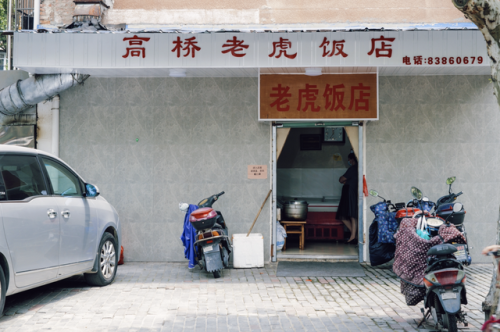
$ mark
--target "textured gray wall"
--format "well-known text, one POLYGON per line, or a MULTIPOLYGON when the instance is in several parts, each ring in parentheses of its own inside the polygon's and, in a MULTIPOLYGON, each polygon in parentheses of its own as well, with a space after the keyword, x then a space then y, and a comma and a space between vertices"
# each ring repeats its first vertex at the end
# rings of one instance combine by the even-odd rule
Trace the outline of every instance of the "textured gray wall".
MULTIPOLYGON (((183 247, 179 238, 182 232, 184 216, 178 209, 178 202, 196 203, 207 196, 222 191, 227 193, 213 206, 221 210, 232 233, 246 233, 257 213, 269 189, 269 180, 247 180, 247 164, 270 165, 270 124, 257 122, 257 78, 251 78, 92 78, 83 85, 69 90, 61 95, 60 130, 60 157, 74 167, 86 180, 99 186, 102 194, 117 210, 121 218, 125 259, 129 261, 184 261, 183 247)), ((265 259, 269 258, 270 245, 269 200, 253 231, 265 234, 265 259)))
MULTIPOLYGON (((500 198, 500 155, 498 151, 500 140, 500 111, 493 93, 492 86, 487 76, 422 76, 420 77, 380 77, 380 121, 369 123, 367 127, 367 161, 367 181, 369 188, 378 190, 382 196, 395 202, 411 200, 410 187, 417 186, 432 200, 436 200, 447 193, 446 178, 450 176, 458 176, 453 186, 454 192, 465 192, 458 200, 464 204, 467 212, 465 221, 474 262, 490 262, 492 259, 480 255, 481 248, 494 243, 500 198)), ((369 206, 379 200, 369 197, 367 201, 369 206)), ((372 212, 368 209, 368 222, 374 218, 372 212)))
MULTIPOLYGON (((60 155, 88 181, 99 186, 103 195, 117 208, 123 223, 123 236, 126 261, 183 261, 183 250, 179 237, 182 231, 183 216, 177 206, 180 201, 197 202, 204 197, 223 190, 227 193, 216 205, 223 213, 232 232, 244 233, 252 222, 269 187, 269 180, 247 180, 247 164, 270 164, 270 125, 257 122, 257 80, 253 78, 178 79, 166 78, 89 78, 83 87, 76 87, 61 94, 60 155)), ((453 174, 458 177, 453 189, 464 192, 460 199, 467 209, 466 223, 475 262, 490 262, 478 254, 483 246, 494 242, 500 195, 498 188, 500 180, 500 154, 496 152, 500 139, 500 113, 487 76, 437 76, 433 77, 380 77, 380 121, 369 123, 367 127, 367 180, 370 189, 377 189, 381 195, 394 201, 408 201, 411 197, 409 191, 412 184, 420 188, 434 201, 448 191, 444 180, 453 174)), ((269 256, 269 202, 258 220, 255 231, 265 234, 266 259, 269 256)), ((368 206, 378 201, 369 197, 368 206)), ((369 223, 374 217, 368 209, 369 223)))

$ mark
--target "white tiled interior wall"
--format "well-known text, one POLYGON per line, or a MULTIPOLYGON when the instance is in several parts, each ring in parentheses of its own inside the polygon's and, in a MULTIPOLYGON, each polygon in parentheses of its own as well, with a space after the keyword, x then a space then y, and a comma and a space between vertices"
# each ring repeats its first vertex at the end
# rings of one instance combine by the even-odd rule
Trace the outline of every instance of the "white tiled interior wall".
POLYGON ((338 180, 346 171, 346 168, 281 168, 277 170, 278 196, 293 197, 315 197, 320 198, 324 196, 332 197, 332 196, 340 198, 342 187, 338 180))

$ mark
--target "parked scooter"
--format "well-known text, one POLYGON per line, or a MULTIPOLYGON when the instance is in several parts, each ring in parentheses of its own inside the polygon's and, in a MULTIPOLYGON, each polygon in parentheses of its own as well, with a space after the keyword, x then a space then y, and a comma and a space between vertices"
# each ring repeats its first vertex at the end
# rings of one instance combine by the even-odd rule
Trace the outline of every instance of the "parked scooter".
MULTIPOLYGON (((444 224, 453 224, 462 234, 467 242, 467 236, 464 224, 464 218, 466 211, 461 203, 462 210, 457 212, 453 212, 453 208, 456 203, 456 198, 463 194, 461 192, 457 194, 451 192, 451 185, 456 179, 456 177, 449 177, 446 182, 449 186, 449 194, 438 199, 437 204, 427 200, 427 203, 425 196, 420 200, 415 199, 412 205, 418 206, 426 211, 430 211, 430 208, 434 207, 434 213, 426 213, 426 219, 427 229, 430 236, 436 236, 438 233, 439 227, 444 224)), ((459 262, 467 266, 471 264, 471 258, 468 244, 464 244, 452 243, 457 248, 457 252, 454 255, 459 262)), ((411 191, 412 193, 419 191, 419 188, 412 187, 411 191)), ((415 213, 413 217, 421 217, 421 213, 415 213)))
POLYGON ((426 287, 426 293, 424 301, 424 307, 429 309, 435 323, 438 329, 442 326, 450 332, 457 332, 457 320, 462 322, 466 327, 468 324, 464 314, 461 310, 461 304, 467 304, 465 285, 466 278, 463 264, 457 261, 454 255, 457 251, 456 247, 450 244, 445 243, 432 247, 428 252, 428 265, 424 279, 424 283, 426 287))
POLYGON ((229 260, 232 247, 228 234, 228 230, 223 217, 220 211, 215 211, 212 206, 224 192, 222 192, 204 199, 198 203, 198 209, 192 212, 189 218, 191 225, 196 229, 197 233, 196 241, 194 244, 197 257, 198 263, 203 270, 213 273, 214 278, 220 278, 222 269, 229 267, 229 260))
MULTIPOLYGON (((464 193, 460 192, 458 194, 452 193, 451 188, 457 177, 452 177, 448 178, 446 182, 449 187, 449 194, 438 199, 435 211, 436 216, 444 220, 448 223, 454 224, 458 230, 462 233, 465 239, 467 240, 467 235, 464 224, 465 216, 466 212, 462 204, 462 210, 454 213, 453 209, 456 201, 459 196, 464 193)), ((468 244, 453 244, 457 247, 458 251, 455 255, 459 261, 466 265, 471 265, 471 259, 468 244)))
POLYGON ((392 204, 392 202, 380 196, 378 192, 374 190, 370 190, 369 192, 371 196, 380 198, 384 201, 373 205, 370 208, 375 215, 375 217, 369 229, 369 246, 370 262, 371 266, 376 266, 384 264, 388 262, 394 258, 395 248, 395 244, 394 235, 397 229, 398 225, 395 218, 396 212, 399 208, 404 208, 404 203, 400 203, 392 204))
MULTIPOLYGON (((461 304, 467 304, 465 285, 466 278, 463 264, 456 257, 457 249, 454 245, 447 243, 432 246, 427 253, 427 266, 425 270, 424 283, 426 290, 422 312, 424 315, 424 319, 431 314, 438 330, 442 327, 447 328, 449 332, 457 332, 457 321, 463 322, 466 327, 468 324, 464 314, 461 310, 461 304), (427 314, 425 314, 425 308, 429 308, 427 314)), ((462 203, 454 203, 452 208, 452 212, 448 217, 448 219, 464 210, 462 203)), ((423 196, 421 191, 413 186, 411 191, 416 200, 421 201, 423 196)), ((450 225, 452 224, 446 219, 440 226, 444 224, 450 225)), ((421 215, 420 218, 426 218, 421 215)))

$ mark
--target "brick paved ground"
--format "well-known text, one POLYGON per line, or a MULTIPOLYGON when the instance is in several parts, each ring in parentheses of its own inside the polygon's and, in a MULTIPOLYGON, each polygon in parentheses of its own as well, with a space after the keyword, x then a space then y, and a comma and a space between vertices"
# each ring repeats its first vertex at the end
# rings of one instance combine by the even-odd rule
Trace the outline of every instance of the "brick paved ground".
MULTIPOLYGON (((225 270, 223 278, 214 280, 211 276, 196 269, 189 271, 186 264, 176 263, 128 263, 119 267, 116 281, 110 286, 102 288, 88 288, 81 276, 8 297, 4 316, 0 321, 0 331, 33 331, 38 330, 65 331, 296 331, 416 331, 416 321, 421 318, 420 307, 407 307, 399 290, 399 282, 391 271, 365 267, 367 276, 363 278, 277 278, 275 264, 267 265, 265 269, 225 270)), ((481 303, 486 295, 491 276, 491 265, 474 265, 468 268, 467 290, 470 305, 465 306, 470 324, 466 331, 479 331, 483 318, 481 303)), ((431 331, 431 325, 426 325, 420 331, 431 331)))

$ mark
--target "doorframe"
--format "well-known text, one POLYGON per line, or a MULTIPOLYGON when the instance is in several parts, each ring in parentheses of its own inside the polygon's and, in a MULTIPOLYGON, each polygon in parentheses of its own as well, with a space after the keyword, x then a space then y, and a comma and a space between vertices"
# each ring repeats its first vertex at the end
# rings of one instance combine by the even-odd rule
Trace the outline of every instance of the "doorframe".
POLYGON ((276 247, 277 239, 276 225, 277 195, 277 128, 306 128, 315 127, 320 128, 328 126, 357 126, 359 138, 358 147, 359 154, 358 157, 358 237, 359 241, 358 260, 360 263, 366 261, 365 256, 365 232, 364 221, 365 201, 363 191, 363 177, 365 169, 364 160, 364 126, 362 121, 336 121, 322 122, 309 121, 305 122, 272 122, 272 135, 271 139, 272 157, 271 163, 272 171, 272 196, 271 221, 272 225, 271 258, 272 263, 277 261, 277 251, 276 247))

